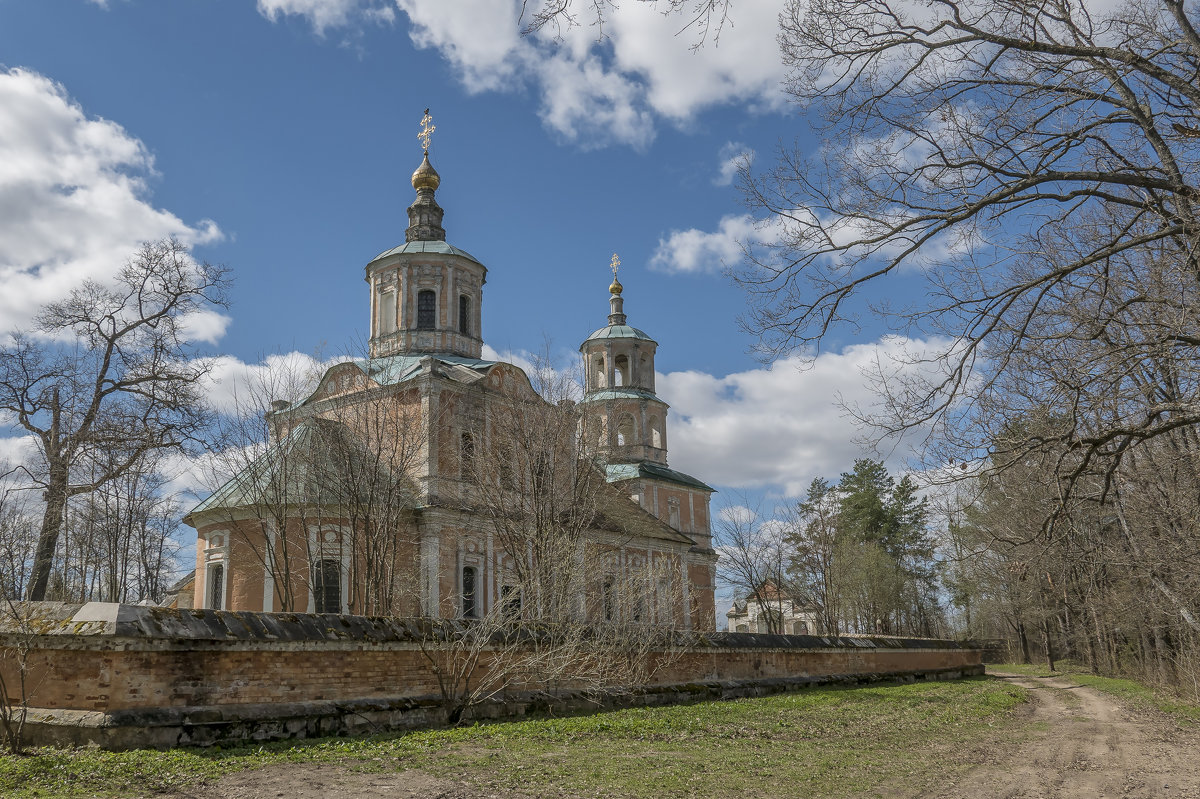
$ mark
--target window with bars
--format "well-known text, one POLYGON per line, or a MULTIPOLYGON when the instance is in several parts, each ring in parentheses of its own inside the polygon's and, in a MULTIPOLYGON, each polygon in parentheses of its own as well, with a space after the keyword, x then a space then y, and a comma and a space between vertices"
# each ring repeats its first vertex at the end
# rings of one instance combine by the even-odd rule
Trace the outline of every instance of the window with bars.
POLYGON ((463 567, 462 572, 462 614, 464 618, 478 618, 477 575, 477 569, 473 567, 463 567))
POLYGON ((319 613, 341 613, 341 565, 339 561, 331 559, 323 559, 314 564, 313 571, 313 582, 314 612, 319 613))
POLYGON ((219 610, 224 609, 224 566, 220 564, 215 564, 208 567, 208 604, 210 608, 219 610))
POLYGON ((434 329, 436 326, 436 292, 432 290, 420 290, 417 296, 417 329, 434 329))
POLYGON ((467 295, 460 295, 459 300, 459 332, 464 335, 470 335, 471 331, 470 314, 471 310, 470 299, 467 295))
POLYGON ((462 432, 460 438, 460 477, 464 480, 474 476, 475 454, 475 444, 472 432, 462 432))

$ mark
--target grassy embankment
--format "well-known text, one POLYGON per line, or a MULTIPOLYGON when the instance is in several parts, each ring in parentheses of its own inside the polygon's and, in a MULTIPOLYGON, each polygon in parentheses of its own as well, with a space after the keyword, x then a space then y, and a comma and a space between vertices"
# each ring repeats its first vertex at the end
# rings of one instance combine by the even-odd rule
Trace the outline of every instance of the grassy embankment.
POLYGON ((335 763, 361 770, 419 770, 432 775, 501 791, 516 790, 554 795, 568 786, 572 795, 616 797, 739 797, 759 795, 829 797, 889 796, 901 789, 924 788, 968 767, 970 750, 985 733, 1003 732, 1016 722, 1015 708, 1025 700, 1024 690, 994 679, 978 678, 956 682, 818 689, 760 699, 617 711, 585 716, 534 719, 361 739, 322 739, 244 748, 111 753, 94 750, 36 750, 23 757, 0 756, 0 796, 12 797, 144 796, 209 782, 236 771, 289 762, 335 763))
POLYGON ((1106 677, 1092 674, 1087 668, 1076 664, 1064 662, 1057 664, 1056 671, 1050 671, 1045 665, 1011 664, 995 664, 986 666, 989 673, 1004 672, 1033 677, 1062 677, 1081 685, 1087 686, 1110 695, 1131 706, 1159 711, 1185 723, 1200 724, 1200 706, 1185 701, 1162 690, 1157 690, 1132 679, 1106 677))

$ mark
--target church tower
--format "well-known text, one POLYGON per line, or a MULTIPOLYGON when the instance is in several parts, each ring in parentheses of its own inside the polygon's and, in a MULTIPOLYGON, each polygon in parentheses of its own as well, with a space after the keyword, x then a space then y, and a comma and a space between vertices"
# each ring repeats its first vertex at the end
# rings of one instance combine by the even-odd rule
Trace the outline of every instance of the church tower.
POLYGON ((620 262, 614 253, 612 263, 614 279, 610 287, 608 325, 593 332, 579 348, 584 359, 585 393, 581 406, 586 446, 605 466, 609 482, 621 485, 634 501, 676 530, 692 536, 701 547, 709 547, 709 497, 714 490, 695 478, 667 467, 667 404, 655 394, 655 356, 658 344, 642 330, 628 325, 623 306, 623 287, 616 275, 620 262))
POLYGON ((667 466, 666 426, 667 404, 655 395, 655 358, 657 343, 644 332, 627 324, 627 318, 623 310, 623 287, 615 275, 620 261, 614 253, 612 265, 614 276, 610 289, 608 325, 592 333, 580 348, 584 358, 585 382, 584 413, 589 426, 587 439, 606 463, 635 463, 645 461, 667 466))
POLYGON ((418 196, 408 208, 408 226, 405 232, 405 243, 378 255, 366 267, 366 280, 371 290, 370 353, 372 358, 400 355, 440 354, 479 359, 482 353, 481 321, 482 288, 486 281, 486 267, 470 254, 448 243, 442 223, 444 213, 434 197, 441 179, 429 160, 430 137, 434 129, 427 109, 420 134, 424 149, 423 161, 412 175, 411 182, 418 196))

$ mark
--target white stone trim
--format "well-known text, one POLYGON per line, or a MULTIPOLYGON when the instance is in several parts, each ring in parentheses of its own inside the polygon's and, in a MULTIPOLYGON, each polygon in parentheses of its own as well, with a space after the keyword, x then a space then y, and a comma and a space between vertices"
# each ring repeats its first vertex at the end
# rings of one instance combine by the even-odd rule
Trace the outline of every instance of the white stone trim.
POLYGON ((316 563, 325 560, 336 560, 339 565, 339 611, 344 614, 349 612, 349 592, 350 548, 347 543, 351 528, 341 525, 316 524, 308 526, 309 562, 306 577, 306 582, 308 598, 306 612, 311 613, 316 612, 313 578, 313 569, 316 563))
POLYGON ((203 554, 204 566, 201 585, 202 589, 201 608, 212 608, 212 599, 210 595, 210 568, 216 566, 222 566, 222 609, 227 608, 230 585, 230 577, 229 560, 231 531, 223 529, 209 531, 204 537, 205 547, 203 554))

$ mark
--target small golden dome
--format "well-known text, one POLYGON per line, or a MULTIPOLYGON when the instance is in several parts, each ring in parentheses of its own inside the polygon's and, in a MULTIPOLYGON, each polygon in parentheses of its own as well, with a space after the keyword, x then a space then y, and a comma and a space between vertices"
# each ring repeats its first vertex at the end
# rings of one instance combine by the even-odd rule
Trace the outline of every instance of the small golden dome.
POLYGON ((609 289, 611 294, 615 295, 619 295, 623 292, 623 287, 621 283, 615 278, 611 285, 610 283, 609 289))
POLYGON ((416 169, 412 175, 411 181, 414 189, 419 190, 423 188, 428 188, 432 190, 436 190, 440 184, 440 176, 432 166, 429 161, 427 151, 420 166, 416 169))

